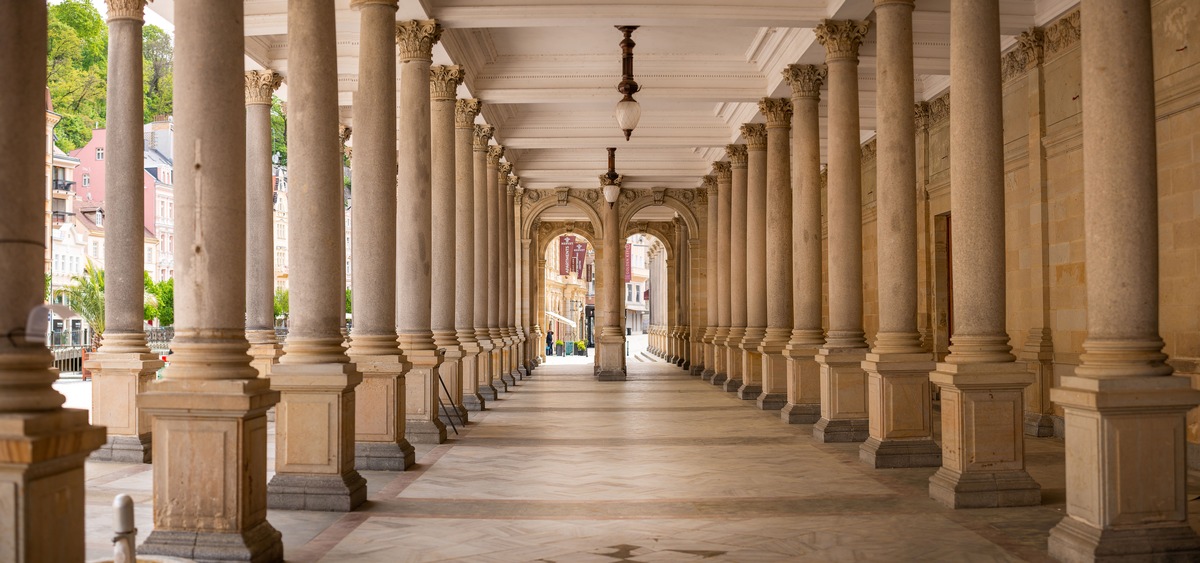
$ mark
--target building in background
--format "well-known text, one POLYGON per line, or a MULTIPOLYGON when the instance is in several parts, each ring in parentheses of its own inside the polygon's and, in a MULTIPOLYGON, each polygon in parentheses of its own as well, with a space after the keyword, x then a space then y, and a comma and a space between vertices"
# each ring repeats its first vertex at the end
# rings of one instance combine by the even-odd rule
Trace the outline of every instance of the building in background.
POLYGON ((655 239, 642 234, 636 234, 629 237, 626 242, 625 253, 625 326, 627 335, 647 333, 650 325, 649 315, 650 311, 647 295, 647 290, 649 277, 648 260, 648 250, 655 239))

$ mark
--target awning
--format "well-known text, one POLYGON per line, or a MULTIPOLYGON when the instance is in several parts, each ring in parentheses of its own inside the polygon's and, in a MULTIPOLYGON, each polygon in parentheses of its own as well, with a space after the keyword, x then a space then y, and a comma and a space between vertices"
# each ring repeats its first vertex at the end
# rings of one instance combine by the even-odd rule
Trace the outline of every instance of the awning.
POLYGON ((572 328, 576 328, 577 323, 567 318, 557 314, 549 311, 545 311, 545 314, 566 324, 572 328))

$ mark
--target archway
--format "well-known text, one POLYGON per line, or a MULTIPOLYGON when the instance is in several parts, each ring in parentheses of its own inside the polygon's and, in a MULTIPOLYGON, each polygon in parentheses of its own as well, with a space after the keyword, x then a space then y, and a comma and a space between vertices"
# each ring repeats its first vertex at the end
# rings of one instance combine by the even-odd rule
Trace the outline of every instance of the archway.
POLYGON ((595 345, 596 247, 583 232, 574 231, 573 226, 565 224, 560 226, 551 224, 554 229, 546 232, 547 236, 539 237, 538 256, 539 282, 542 288, 537 321, 544 332, 542 352, 548 364, 585 364, 593 362, 595 345))

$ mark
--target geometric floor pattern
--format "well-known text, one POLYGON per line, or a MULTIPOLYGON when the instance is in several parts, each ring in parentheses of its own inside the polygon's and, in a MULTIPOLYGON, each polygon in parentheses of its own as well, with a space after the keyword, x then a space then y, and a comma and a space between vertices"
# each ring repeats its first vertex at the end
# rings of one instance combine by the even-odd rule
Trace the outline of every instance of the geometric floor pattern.
MULTIPOLYGON (((287 561, 407 562, 438 561, 505 562, 848 561, 1046 561, 1046 534, 1062 517, 1065 502, 1061 439, 1027 438, 1026 447, 1030 473, 1043 486, 1043 503, 1039 507, 953 511, 928 499, 927 485, 934 468, 873 470, 858 461, 858 444, 820 444, 811 439, 811 425, 783 425, 777 412, 767 413, 666 363, 630 362, 628 382, 595 382, 590 365, 544 365, 481 413, 472 412, 470 425, 442 446, 418 446, 418 465, 404 473, 366 472, 370 501, 360 510, 347 514, 272 510, 268 520, 283 533, 287 561)), ((135 496, 140 542, 150 532, 150 466, 88 462, 89 558, 110 556, 111 496, 123 491, 135 496)))

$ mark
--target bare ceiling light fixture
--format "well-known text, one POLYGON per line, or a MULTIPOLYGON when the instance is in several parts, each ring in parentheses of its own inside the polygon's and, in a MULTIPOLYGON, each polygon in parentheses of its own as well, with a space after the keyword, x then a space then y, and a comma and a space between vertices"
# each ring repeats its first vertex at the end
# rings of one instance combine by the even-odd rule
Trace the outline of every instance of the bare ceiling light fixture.
POLYGON ((640 118, 641 108, 632 95, 640 91, 640 87, 634 79, 633 74, 633 49, 636 43, 631 39, 632 32, 640 26, 614 26, 625 35, 619 44, 622 50, 622 79, 617 87, 618 92, 624 95, 615 107, 615 117, 627 140, 628 141, 640 118))
POLYGON ((604 174, 600 176, 604 199, 609 203, 610 209, 616 202, 620 192, 620 184, 623 177, 615 171, 615 147, 607 147, 608 155, 608 171, 604 174))

